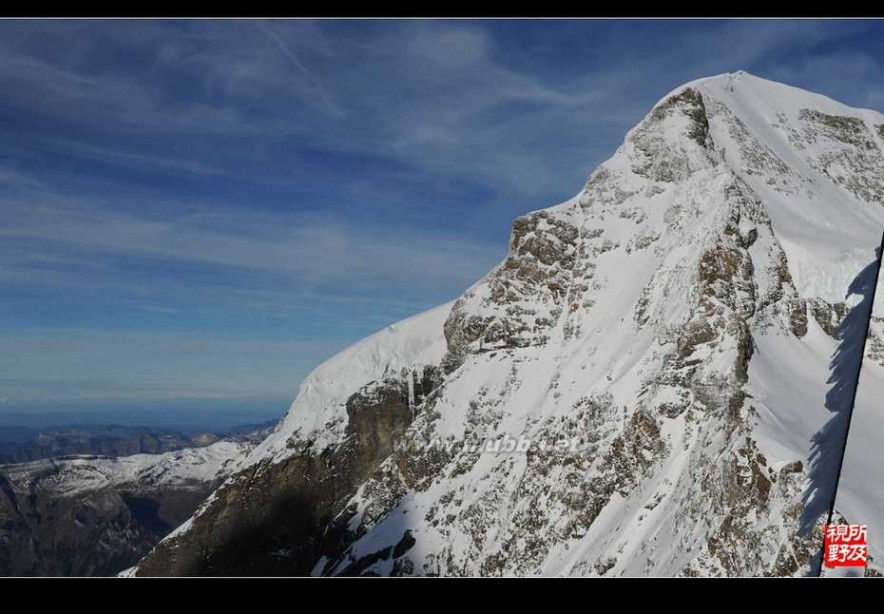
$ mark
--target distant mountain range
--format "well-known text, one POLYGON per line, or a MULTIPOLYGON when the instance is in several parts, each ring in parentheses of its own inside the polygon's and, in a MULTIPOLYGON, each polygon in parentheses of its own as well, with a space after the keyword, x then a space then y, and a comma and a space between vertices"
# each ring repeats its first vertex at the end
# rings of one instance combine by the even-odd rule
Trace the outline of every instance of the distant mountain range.
POLYGON ((68 425, 42 429, 17 426, 0 426, 0 464, 28 462, 51 457, 78 455, 128 456, 135 454, 160 454, 185 448, 206 446, 224 439, 232 441, 253 441, 263 439, 273 429, 274 421, 261 424, 243 426, 219 432, 205 431, 194 433, 186 433, 164 428, 114 425, 68 425))
POLYGON ((225 433, 206 432, 188 435, 164 429, 115 426, 71 426, 38 431, 22 428, 4 428, 0 434, 0 457, 7 462, 0 465, 0 576, 79 576, 112 575, 133 565, 161 539, 188 518, 200 504, 237 466, 246 453, 272 431, 273 423, 234 429, 225 433))

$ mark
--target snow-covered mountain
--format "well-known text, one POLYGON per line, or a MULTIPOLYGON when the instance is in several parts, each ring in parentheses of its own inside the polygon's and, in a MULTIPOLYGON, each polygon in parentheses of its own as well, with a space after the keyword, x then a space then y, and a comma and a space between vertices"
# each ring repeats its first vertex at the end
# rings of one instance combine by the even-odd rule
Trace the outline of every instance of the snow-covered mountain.
MULTIPOLYGON (((286 418, 186 523, 142 560, 136 572, 143 575, 237 573, 476 575, 792 575, 806 573, 820 546, 819 527, 799 535, 805 497, 817 508, 824 499, 818 455, 811 456, 837 409, 827 395, 842 320, 858 299, 845 297, 849 287, 873 259, 884 223, 884 115, 848 107, 829 98, 739 72, 690 82, 666 94, 573 199, 515 220, 506 259, 457 300, 385 329, 327 361, 308 376, 286 418)), ((884 556, 884 484, 868 480, 884 467, 877 444, 884 439, 884 417, 874 405, 884 394, 884 326, 875 319, 837 503, 845 518, 868 524, 873 558, 884 556)))
POLYGON ((250 447, 247 443, 223 440, 204 447, 190 448, 159 454, 138 454, 120 457, 91 456, 87 455, 43 459, 31 462, 4 466, 3 473, 12 484, 32 482, 39 476, 42 489, 50 490, 55 497, 65 497, 103 488, 130 485, 139 487, 172 488, 192 483, 201 483, 230 475, 250 447))
POLYGON ((117 458, 89 455, 49 458, 20 464, 0 465, 0 575, 109 575, 129 567, 154 546, 161 538, 188 518, 206 496, 236 469, 253 444, 246 441, 220 441, 207 446, 183 449, 159 454, 139 454, 117 458))

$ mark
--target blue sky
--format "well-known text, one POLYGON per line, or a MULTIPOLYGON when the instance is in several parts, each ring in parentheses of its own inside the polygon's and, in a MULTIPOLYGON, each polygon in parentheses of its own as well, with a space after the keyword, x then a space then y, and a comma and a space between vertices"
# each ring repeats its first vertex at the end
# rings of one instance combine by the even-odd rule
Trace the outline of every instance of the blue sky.
POLYGON ((66 412, 72 417, 100 409, 147 418, 191 411, 244 412, 261 420, 285 412, 302 377, 320 361, 380 327, 455 297, 503 257, 512 219, 521 213, 557 203, 576 193, 592 168, 611 154, 627 131, 669 90, 693 78, 741 69, 833 96, 849 104, 884 110, 884 21, 224 21, 0 21, 0 423, 19 420, 25 413, 66 412))

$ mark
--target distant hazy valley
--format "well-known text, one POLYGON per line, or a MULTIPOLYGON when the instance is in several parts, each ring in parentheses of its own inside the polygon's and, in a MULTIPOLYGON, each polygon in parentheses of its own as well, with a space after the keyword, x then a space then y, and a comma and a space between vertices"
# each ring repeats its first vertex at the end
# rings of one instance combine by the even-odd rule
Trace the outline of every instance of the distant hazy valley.
POLYGON ((112 575, 138 562, 157 542, 187 519, 204 499, 233 471, 239 460, 252 446, 270 433, 273 422, 218 432, 183 433, 161 428, 108 425, 69 426, 41 429, 22 427, 0 427, 0 575, 27 576, 112 575))

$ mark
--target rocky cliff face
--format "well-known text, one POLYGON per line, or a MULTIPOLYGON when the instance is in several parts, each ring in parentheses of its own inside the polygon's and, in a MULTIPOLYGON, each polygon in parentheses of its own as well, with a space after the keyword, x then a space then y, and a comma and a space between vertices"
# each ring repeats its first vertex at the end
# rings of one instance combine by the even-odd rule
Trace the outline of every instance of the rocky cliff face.
MULTIPOLYGON (((380 332, 323 364, 306 380, 288 416, 180 530, 171 535, 138 564, 138 575, 252 573, 403 575, 785 575, 805 573, 820 536, 798 532, 812 436, 826 423, 826 378, 840 323, 850 307, 844 296, 853 277, 872 260, 884 218, 883 116, 739 72, 686 84, 662 99, 572 200, 515 220, 506 259, 455 301, 380 332)), ((875 326, 857 419, 864 434, 884 425, 862 406, 884 391, 884 369, 872 360, 884 343, 875 326)), ((838 500, 842 513, 873 525, 880 514, 865 503, 876 499, 845 474, 849 495, 838 500)), ((867 437, 856 442, 857 459, 874 458, 875 440, 867 437)), ((871 545, 876 557, 884 540, 871 545)))
POLYGON ((133 565, 163 537, 187 519, 205 498, 235 469, 236 463, 248 450, 250 444, 223 441, 203 448, 181 450, 160 455, 142 454, 119 458, 88 456, 49 459, 0 467, 0 576, 80 576, 113 575, 133 565))

